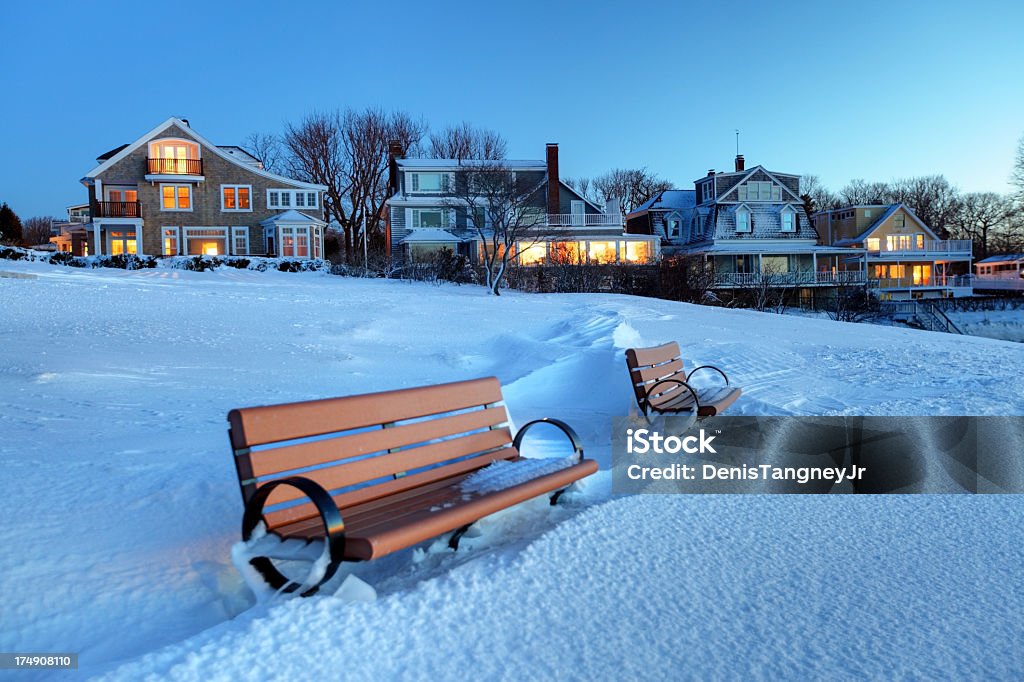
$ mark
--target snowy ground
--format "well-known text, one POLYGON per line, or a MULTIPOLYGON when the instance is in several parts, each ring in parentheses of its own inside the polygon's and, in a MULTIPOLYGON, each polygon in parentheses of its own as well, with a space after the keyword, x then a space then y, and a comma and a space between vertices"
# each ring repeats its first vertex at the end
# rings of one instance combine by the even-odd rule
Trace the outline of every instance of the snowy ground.
POLYGON ((1024 307, 1015 309, 986 311, 947 311, 947 315, 965 334, 1019 342, 1024 342, 1024 307))
MULTIPOLYGON (((0 278, 0 456, 7 523, 0 530, 0 651, 78 651, 83 671, 119 679, 310 675, 376 677, 606 676, 616 669, 659 677, 757 674, 775 676, 952 675, 1009 677, 1022 674, 1024 529, 1018 497, 808 498, 610 496, 607 474, 599 473, 562 508, 535 502, 493 517, 454 555, 440 542, 348 570, 375 587, 378 601, 362 604, 330 596, 257 606, 229 559, 240 525, 241 505, 223 418, 232 407, 340 395, 494 374, 501 379, 514 421, 557 415, 576 426, 591 457, 608 467, 610 419, 630 408, 622 347, 679 339, 688 362, 721 364, 744 390, 736 414, 1024 414, 1024 346, 1005 341, 696 306, 623 296, 570 295, 485 297, 480 289, 285 273, 81 270, 37 264, 0 262, 0 272, 37 275, 35 279, 0 278)), ((535 445, 555 455, 556 442, 535 445)))

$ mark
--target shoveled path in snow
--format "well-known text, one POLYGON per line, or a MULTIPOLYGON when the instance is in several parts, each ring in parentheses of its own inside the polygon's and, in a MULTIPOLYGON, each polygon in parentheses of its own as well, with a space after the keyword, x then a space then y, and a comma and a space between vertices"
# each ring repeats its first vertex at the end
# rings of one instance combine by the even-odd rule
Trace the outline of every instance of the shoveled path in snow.
POLYGON ((259 608, 183 643, 146 656, 113 672, 107 679, 412 679, 852 679, 856 678, 1007 679, 1024 675, 1024 585, 1019 568, 1024 560, 1024 521, 1019 496, 986 497, 636 496, 597 505, 551 531, 514 556, 486 556, 418 586, 415 590, 369 603, 348 603, 333 597, 291 601, 267 609, 259 608))

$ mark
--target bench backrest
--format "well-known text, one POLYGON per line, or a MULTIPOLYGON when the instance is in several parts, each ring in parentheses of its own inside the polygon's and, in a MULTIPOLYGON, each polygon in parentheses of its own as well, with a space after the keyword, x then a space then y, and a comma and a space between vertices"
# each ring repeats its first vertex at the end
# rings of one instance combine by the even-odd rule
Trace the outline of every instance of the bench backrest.
MULTIPOLYGON (((664 378, 678 378, 685 381, 686 375, 678 342, 670 342, 662 345, 648 348, 627 349, 626 353, 627 365, 637 404, 642 408, 649 386, 664 378)), ((651 397, 652 403, 657 404, 671 398, 676 391, 683 390, 676 384, 667 384, 656 392, 656 396, 651 397)))
MULTIPOLYGON (((261 484, 296 474, 313 480, 331 493, 341 509, 475 470, 496 460, 516 457, 499 381, 492 377, 452 383, 346 397, 232 410, 229 414, 230 435, 244 501, 248 501, 261 484)), ((305 500, 301 492, 283 485, 270 495, 265 516, 270 528, 315 516, 317 512, 311 503, 294 504, 294 500, 305 500)))

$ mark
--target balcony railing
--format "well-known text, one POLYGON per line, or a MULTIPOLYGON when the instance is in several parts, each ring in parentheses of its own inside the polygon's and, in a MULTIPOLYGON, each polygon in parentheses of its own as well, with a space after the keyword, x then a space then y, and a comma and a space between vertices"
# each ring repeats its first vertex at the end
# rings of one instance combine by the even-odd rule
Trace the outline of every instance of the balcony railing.
POLYGON ((919 279, 915 281, 913 277, 893 278, 872 278, 868 282, 869 287, 875 289, 912 289, 935 288, 959 288, 972 287, 974 283, 974 275, 937 275, 926 279, 919 279))
POLYGON ((547 225, 555 227, 619 227, 623 225, 623 218, 621 214, 571 214, 547 214, 547 225))
POLYGON ((147 158, 148 174, 169 175, 203 175, 202 159, 153 158, 147 158))
POLYGON ((864 271, 847 271, 833 272, 829 271, 815 272, 802 272, 770 273, 719 273, 715 275, 715 286, 747 287, 758 286, 801 286, 824 285, 862 285, 867 282, 864 271))
POLYGON ((880 244, 879 248, 875 250, 868 249, 868 254, 882 257, 913 256, 963 256, 972 254, 972 240, 923 240, 920 246, 913 244, 902 247, 888 248, 887 244, 880 244))
POLYGON ((1024 279, 1015 272, 1009 272, 990 275, 976 275, 973 284, 976 289, 983 290, 1014 291, 1024 291, 1024 279))
POLYGON ((96 216, 109 218, 114 217, 120 217, 137 218, 141 217, 140 201, 100 201, 96 203, 96 216))

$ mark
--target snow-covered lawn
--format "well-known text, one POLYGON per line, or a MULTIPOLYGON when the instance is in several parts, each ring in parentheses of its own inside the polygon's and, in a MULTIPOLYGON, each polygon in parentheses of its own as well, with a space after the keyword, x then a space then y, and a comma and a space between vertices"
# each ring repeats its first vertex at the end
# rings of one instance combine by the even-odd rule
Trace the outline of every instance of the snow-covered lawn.
MULTIPOLYGON (((0 271, 36 275, 37 279, 0 278, 0 494, 7 512, 0 533, 0 651, 79 651, 83 671, 134 680, 148 674, 186 678, 293 675, 335 677, 595 676, 623 670, 627 676, 786 675, 1021 675, 1024 632, 1024 528, 1019 497, 637 497, 612 499, 604 470, 559 508, 537 501, 493 517, 453 555, 442 542, 344 570, 375 586, 377 602, 353 602, 329 595, 257 606, 229 558, 240 527, 241 501, 227 440, 225 416, 232 407, 350 394, 495 374, 502 382, 514 421, 559 416, 577 427, 589 455, 608 468, 611 418, 630 409, 622 348, 679 339, 688 362, 721 364, 744 390, 735 414, 1024 414, 1024 345, 1004 341, 705 307, 624 296, 514 294, 492 300, 479 289, 284 273, 81 270, 30 263, 0 262, 0 271)), ((562 455, 555 440, 533 443, 536 452, 562 455)))
POLYGON ((964 333, 976 336, 1014 341, 1024 343, 1024 306, 1015 309, 984 311, 948 311, 947 314, 964 333))

